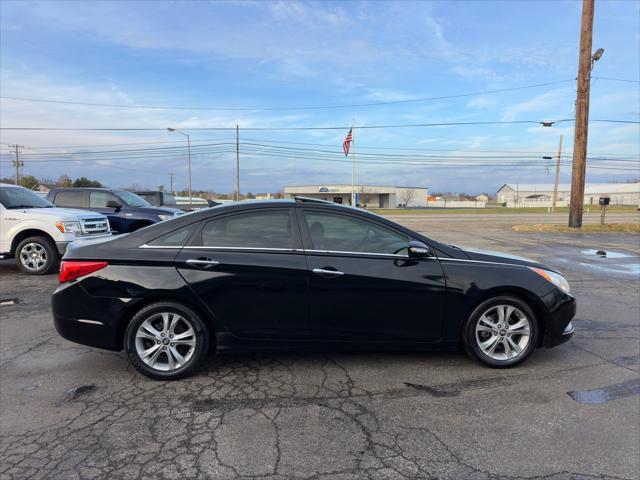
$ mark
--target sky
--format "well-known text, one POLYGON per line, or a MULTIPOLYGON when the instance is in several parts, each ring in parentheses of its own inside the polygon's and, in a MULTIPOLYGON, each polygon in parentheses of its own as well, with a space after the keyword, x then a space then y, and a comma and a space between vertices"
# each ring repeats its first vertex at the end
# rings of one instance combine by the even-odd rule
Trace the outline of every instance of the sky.
MULTIPOLYGON (((189 134, 192 145, 192 188, 228 193, 235 189, 235 125, 239 126, 241 192, 276 192, 286 185, 351 183, 351 160, 342 153, 342 142, 350 126, 355 126, 356 184, 428 187, 432 191, 493 193, 504 183, 552 183, 560 133, 564 136, 560 182, 569 183, 574 123, 565 120, 547 128, 534 122, 574 118, 581 1, 316 2, 273 1, 100 2, 14 1, 0 2, 0 169, 0 177, 12 176, 10 145, 23 145, 24 173, 56 179, 62 174, 95 178, 112 187, 169 187, 169 173, 175 173, 175 189, 185 188, 188 179, 186 136, 166 131, 169 126, 189 134), (151 130, 10 130, 35 127, 151 130), (300 127, 340 127, 335 129, 273 130, 300 127), (375 128, 362 127, 417 124, 422 126, 375 128), (477 123, 469 125, 426 125, 436 123, 477 123)), ((627 181, 640 175, 640 0, 596 1, 593 46, 606 51, 593 68, 590 118, 637 123, 590 123, 587 182, 627 181)))

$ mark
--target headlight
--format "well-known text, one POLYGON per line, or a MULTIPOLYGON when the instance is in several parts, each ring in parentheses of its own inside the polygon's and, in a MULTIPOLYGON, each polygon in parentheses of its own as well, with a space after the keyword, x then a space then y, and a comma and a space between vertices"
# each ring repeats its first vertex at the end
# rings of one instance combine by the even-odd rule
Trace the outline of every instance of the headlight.
POLYGON ((570 293, 570 287, 568 282, 563 276, 551 271, 539 268, 533 267, 528 267, 533 271, 538 274, 557 287, 566 293, 570 293))
POLYGON ((56 222, 56 226, 61 233, 73 233, 77 236, 82 236, 82 231, 79 222, 73 221, 69 221, 65 222, 56 222))
POLYGON ((158 215, 161 221, 167 220, 173 217, 173 215, 167 214, 160 214, 158 215))

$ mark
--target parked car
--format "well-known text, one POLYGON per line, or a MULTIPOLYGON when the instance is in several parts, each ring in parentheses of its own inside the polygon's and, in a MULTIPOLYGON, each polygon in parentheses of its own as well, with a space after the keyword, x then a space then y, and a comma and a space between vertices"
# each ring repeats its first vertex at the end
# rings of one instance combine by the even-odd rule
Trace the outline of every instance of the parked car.
POLYGON ((452 350, 462 344, 469 354, 490 367, 509 367, 524 361, 537 346, 552 347, 572 337, 576 303, 563 276, 554 269, 531 260, 505 255, 467 251, 435 241, 386 219, 361 210, 316 200, 300 199, 274 201, 239 202, 186 215, 113 240, 70 248, 62 261, 58 286, 52 301, 55 327, 63 337, 82 344, 118 351, 124 349, 135 368, 151 378, 169 380, 190 374, 202 363, 211 345, 218 350, 303 348, 452 350))
POLYGON ((108 219, 103 215, 85 211, 56 208, 48 201, 35 193, 21 186, 0 184, 0 258, 14 258, 21 271, 28 274, 44 274, 52 272, 57 268, 59 259, 64 253, 69 243, 83 238, 110 237, 110 229, 108 219))
POLYGON ((62 207, 80 208, 101 213, 107 216, 114 233, 124 233, 131 232, 146 226, 183 214, 181 210, 174 208, 165 208, 153 207, 145 200, 131 192, 123 190, 114 190, 103 188, 56 188, 49 192, 47 199, 57 206, 62 207))
POLYGON ((166 207, 178 209, 175 197, 170 193, 158 190, 159 191, 136 191, 132 193, 134 193, 148 202, 152 206, 166 207))

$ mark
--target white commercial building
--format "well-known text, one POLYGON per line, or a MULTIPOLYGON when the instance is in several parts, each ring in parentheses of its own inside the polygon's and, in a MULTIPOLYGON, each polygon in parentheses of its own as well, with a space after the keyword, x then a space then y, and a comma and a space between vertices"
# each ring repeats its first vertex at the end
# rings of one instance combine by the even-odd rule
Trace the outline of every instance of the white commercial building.
MULTIPOLYGON (((497 202, 502 203, 507 203, 507 206, 534 206, 538 204, 545 206, 552 201, 554 184, 528 184, 510 183, 502 186, 497 192, 497 202)), ((584 205, 598 205, 600 196, 609 196, 611 205, 638 205, 640 201, 640 182, 633 183, 585 184, 584 205)), ((568 203, 570 199, 571 184, 559 184, 557 192, 557 202, 560 206, 568 203)))
POLYGON ((356 185, 355 190, 356 200, 352 203, 352 186, 345 184, 325 184, 318 185, 285 186, 284 191, 284 198, 291 198, 301 196, 330 201, 341 204, 365 206, 371 208, 423 207, 427 206, 428 189, 423 187, 403 187, 356 185))

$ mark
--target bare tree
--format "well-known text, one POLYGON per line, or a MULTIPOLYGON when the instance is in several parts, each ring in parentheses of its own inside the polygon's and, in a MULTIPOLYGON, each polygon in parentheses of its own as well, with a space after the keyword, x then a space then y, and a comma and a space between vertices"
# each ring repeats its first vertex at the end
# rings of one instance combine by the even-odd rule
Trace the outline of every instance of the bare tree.
POLYGON ((407 206, 414 200, 416 194, 416 190, 414 189, 406 188, 402 190, 401 190, 398 195, 400 205, 401 204, 407 206))

